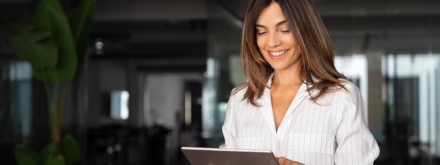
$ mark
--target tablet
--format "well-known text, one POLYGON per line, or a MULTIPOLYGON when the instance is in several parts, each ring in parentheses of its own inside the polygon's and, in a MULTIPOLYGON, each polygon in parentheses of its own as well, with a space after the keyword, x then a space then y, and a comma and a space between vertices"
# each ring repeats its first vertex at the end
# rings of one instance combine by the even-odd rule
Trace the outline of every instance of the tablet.
POLYGON ((278 165, 278 161, 274 155, 271 151, 263 150, 239 150, 233 149, 215 148, 193 147, 182 147, 181 149, 184 154, 191 164, 192 165, 252 165, 278 165))

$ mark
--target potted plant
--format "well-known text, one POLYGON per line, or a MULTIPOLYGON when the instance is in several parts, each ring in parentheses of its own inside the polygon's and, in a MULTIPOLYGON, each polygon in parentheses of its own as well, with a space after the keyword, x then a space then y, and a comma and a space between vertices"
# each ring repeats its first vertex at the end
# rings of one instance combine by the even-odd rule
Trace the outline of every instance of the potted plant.
POLYGON ((49 123, 51 135, 51 142, 44 147, 40 153, 38 153, 23 144, 18 144, 15 148, 14 154, 19 165, 37 165, 41 164, 48 165, 72 165, 77 163, 80 159, 80 147, 74 138, 69 133, 63 137, 61 136, 63 112, 65 91, 69 88, 69 83, 73 80, 77 73, 78 68, 85 59, 87 46, 91 27, 91 22, 95 6, 95 0, 81 0, 75 7, 69 18, 66 15, 58 0, 41 0, 36 9, 33 20, 29 21, 22 21, 15 19, 3 19, 2 26, 9 30, 8 38, 19 58, 27 61, 31 64, 33 76, 36 80, 43 82, 48 106, 49 123))

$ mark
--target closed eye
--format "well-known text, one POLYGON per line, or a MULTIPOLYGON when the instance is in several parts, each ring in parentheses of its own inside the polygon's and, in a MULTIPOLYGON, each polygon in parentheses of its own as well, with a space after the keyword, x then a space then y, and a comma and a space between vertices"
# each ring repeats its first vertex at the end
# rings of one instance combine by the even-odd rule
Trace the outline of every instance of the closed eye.
POLYGON ((268 32, 257 32, 257 35, 263 35, 267 33, 268 32))

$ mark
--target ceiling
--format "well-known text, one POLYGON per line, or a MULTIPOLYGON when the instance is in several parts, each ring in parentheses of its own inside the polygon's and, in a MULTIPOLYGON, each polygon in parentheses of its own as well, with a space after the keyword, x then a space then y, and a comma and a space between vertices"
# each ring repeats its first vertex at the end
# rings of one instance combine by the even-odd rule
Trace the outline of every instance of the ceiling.
MULTIPOLYGON (((98 0, 94 22, 94 28, 92 36, 93 43, 99 41, 105 44, 103 54, 94 54, 99 58, 103 57, 116 58, 136 57, 149 58, 168 58, 173 59, 178 57, 187 58, 206 58, 207 50, 207 41, 209 30, 207 26, 210 13, 209 6, 213 4, 220 5, 229 16, 229 20, 239 26, 244 16, 248 0, 239 1, 235 0, 163 0, 159 1, 149 0, 98 0)), ((380 50, 385 48, 389 51, 407 50, 412 51, 425 51, 430 47, 434 49, 440 46, 440 11, 434 6, 440 6, 440 1, 430 0, 420 0, 416 1, 408 0, 315 0, 316 5, 331 35, 336 50, 342 53, 357 50, 380 50)), ((31 15, 33 7, 35 7, 37 0, 0 0, 0 14, 11 14, 31 15)), ((79 0, 62 0, 64 6, 72 6, 79 0)))

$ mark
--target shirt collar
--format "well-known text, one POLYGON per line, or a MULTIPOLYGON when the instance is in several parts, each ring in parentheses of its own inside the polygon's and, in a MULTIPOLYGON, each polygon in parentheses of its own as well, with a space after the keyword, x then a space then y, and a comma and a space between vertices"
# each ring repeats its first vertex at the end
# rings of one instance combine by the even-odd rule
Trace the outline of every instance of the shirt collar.
MULTIPOLYGON (((270 93, 270 87, 273 81, 272 78, 273 80, 274 73, 272 73, 269 77, 268 81, 267 79, 267 84, 265 89, 263 93, 263 95, 269 95, 270 93)), ((297 94, 305 92, 307 93, 307 90, 312 87, 312 85, 311 83, 307 83, 306 80, 304 80, 297 94)), ((321 80, 312 74, 312 79, 314 82, 318 82, 321 80)), ((318 91, 314 90, 309 92, 313 93, 311 94, 316 94, 316 92, 318 91)))
POLYGON ((269 89, 270 89, 270 87, 272 83, 272 79, 274 75, 274 73, 272 73, 269 77, 268 81, 267 82, 266 88, 269 89))
MULTIPOLYGON (((269 79, 267 81, 266 88, 269 89, 270 89, 270 87, 272 83, 273 75, 274 77, 274 71, 269 77, 269 79)), ((319 82, 319 79, 315 76, 312 74, 312 78, 314 82, 319 82)), ((307 84, 306 81, 307 80, 304 80, 303 84, 307 84)))
MULTIPOLYGON (((257 102, 260 104, 267 105, 271 107, 270 88, 274 74, 275 73, 272 73, 267 81, 267 84, 265 89, 261 98, 259 98, 257 102)), ((304 80, 295 97, 296 97, 297 102, 301 102, 304 99, 308 97, 308 93, 307 90, 310 86, 310 84, 308 85, 305 80, 304 80)), ((315 77, 313 77, 313 81, 315 81, 320 80, 315 77)))

